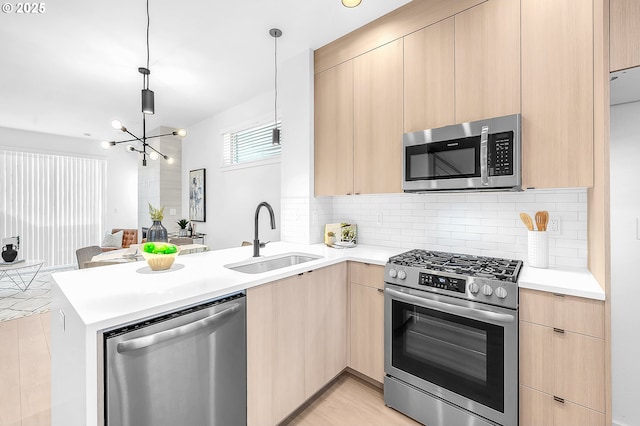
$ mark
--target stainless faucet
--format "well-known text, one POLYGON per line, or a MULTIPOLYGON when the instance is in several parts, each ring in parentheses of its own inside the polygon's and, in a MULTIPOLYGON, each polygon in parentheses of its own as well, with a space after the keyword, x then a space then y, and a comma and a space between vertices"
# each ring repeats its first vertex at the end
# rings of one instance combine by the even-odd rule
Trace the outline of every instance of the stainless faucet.
MULTIPOLYGON (((255 212, 255 216, 254 229, 255 231, 253 243, 253 257, 260 257, 260 250, 261 244, 259 240, 258 229, 258 223, 259 213, 262 206, 266 207, 270 215, 270 220, 271 230, 276 228, 275 222, 275 218, 273 210, 271 206, 266 202, 261 202, 257 207, 255 212)), ((261 246, 264 247, 264 245, 261 246)))

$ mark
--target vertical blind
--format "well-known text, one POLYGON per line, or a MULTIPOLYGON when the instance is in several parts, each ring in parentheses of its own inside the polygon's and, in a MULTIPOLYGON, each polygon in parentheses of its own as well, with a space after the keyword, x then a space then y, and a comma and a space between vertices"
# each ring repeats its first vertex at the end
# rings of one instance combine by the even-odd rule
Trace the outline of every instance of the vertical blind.
MULTIPOLYGON (((223 164, 226 166, 248 162, 262 160, 278 156, 280 155, 281 148, 280 144, 272 145, 272 130, 274 127, 274 123, 270 123, 239 131, 224 133, 223 138, 224 147, 223 164)), ((278 129, 281 129, 281 122, 277 120, 276 125, 278 129)))
POLYGON ((8 151, 0 150, 0 238, 20 236, 19 258, 45 260, 45 267, 75 264, 75 250, 85 246, 99 244, 103 230, 106 195, 106 160, 46 154, 8 151))

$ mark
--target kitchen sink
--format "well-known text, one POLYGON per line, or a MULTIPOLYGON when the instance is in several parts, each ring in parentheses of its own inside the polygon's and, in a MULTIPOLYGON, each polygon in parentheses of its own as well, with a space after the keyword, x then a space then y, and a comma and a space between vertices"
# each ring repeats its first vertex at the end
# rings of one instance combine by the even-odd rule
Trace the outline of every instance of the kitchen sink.
POLYGON ((236 271, 251 274, 255 274, 262 273, 315 260, 320 259, 322 256, 305 253, 287 253, 263 258, 258 258, 236 263, 224 265, 224 267, 236 271))

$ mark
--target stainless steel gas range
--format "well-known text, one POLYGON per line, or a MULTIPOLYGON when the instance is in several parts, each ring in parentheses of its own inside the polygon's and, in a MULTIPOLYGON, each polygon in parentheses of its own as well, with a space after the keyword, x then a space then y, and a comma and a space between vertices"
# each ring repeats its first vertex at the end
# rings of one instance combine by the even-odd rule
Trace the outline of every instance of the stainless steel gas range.
POLYGON ((522 261, 422 250, 413 250, 390 258, 385 267, 385 361, 384 398, 386 404, 429 426, 463 425, 467 426, 488 425, 515 426, 518 421, 518 298, 517 279, 522 266, 522 261))

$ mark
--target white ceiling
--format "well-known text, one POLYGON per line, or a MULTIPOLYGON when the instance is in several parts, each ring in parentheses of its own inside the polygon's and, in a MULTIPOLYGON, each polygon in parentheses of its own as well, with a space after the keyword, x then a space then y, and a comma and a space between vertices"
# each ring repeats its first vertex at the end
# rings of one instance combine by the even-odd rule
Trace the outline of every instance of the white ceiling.
MULTIPOLYGON (((122 134, 112 129, 109 122, 118 117, 131 130, 141 129, 140 94, 143 79, 136 69, 146 65, 145 35, 146 31, 145 0, 88 1, 84 0, 66 0, 58 2, 46 2, 46 12, 39 15, 0 14, 0 126, 99 140, 122 138, 122 134)), ((273 88, 273 39, 268 33, 270 28, 279 27, 284 33, 278 41, 278 64, 310 48, 315 49, 409 2, 409 0, 364 0, 358 8, 347 9, 337 0, 250 0, 246 1, 150 0, 150 87, 155 93, 155 115, 148 116, 147 125, 150 130, 158 126, 187 127, 230 107, 273 88)))

